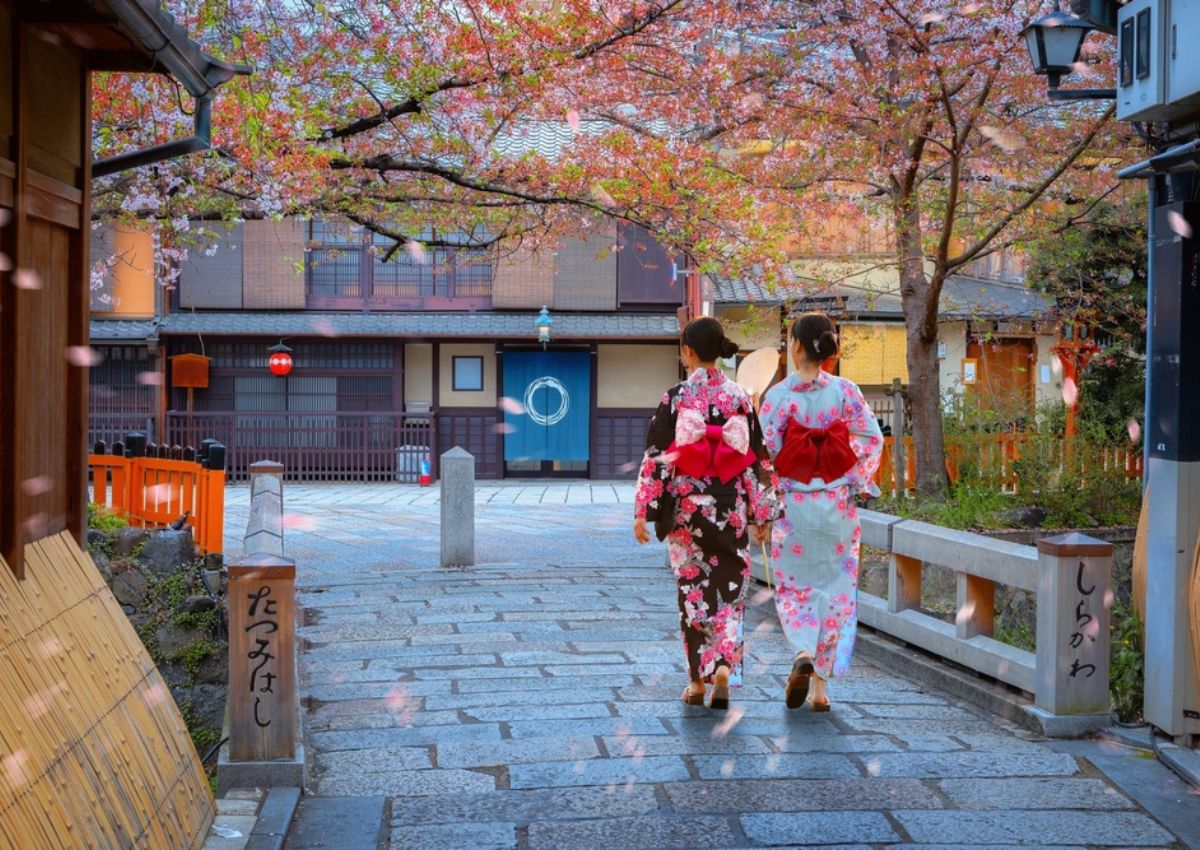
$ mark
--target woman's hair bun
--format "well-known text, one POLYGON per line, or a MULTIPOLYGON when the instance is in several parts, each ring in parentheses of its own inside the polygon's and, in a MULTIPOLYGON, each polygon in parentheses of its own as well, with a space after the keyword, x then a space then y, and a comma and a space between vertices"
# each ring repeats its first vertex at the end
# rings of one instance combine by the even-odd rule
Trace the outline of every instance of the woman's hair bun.
POLYGON ((836 336, 832 331, 826 331, 822 333, 817 342, 817 349, 819 354, 824 357, 830 357, 837 353, 838 347, 836 336))
POLYGON ((816 312, 801 314, 794 323, 791 332, 792 338, 800 343, 804 351, 806 359, 812 362, 820 363, 838 354, 839 346, 833 323, 826 315, 816 312))
POLYGON ((720 351, 721 358, 730 358, 736 356, 736 355, 740 349, 737 343, 727 337, 722 340, 720 351))

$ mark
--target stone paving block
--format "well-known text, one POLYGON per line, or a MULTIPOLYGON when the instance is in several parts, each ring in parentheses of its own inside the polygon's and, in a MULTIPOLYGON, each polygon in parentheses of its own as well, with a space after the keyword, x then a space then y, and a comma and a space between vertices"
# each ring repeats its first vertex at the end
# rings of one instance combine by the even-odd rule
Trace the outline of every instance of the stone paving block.
POLYGON ((745 814, 740 817, 742 828, 748 838, 761 844, 774 845, 796 843, 824 845, 828 843, 861 841, 872 842, 891 842, 900 838, 882 813, 874 812, 851 811, 825 812, 815 811, 801 814, 783 813, 757 813, 745 814))
POLYGON ((757 812, 804 812, 845 810, 924 809, 943 809, 945 803, 936 791, 918 780, 857 778, 841 780, 731 780, 720 782, 691 781, 664 785, 664 791, 675 811, 700 813, 757 812))
POLYGON ((1069 779, 1032 779, 1022 778, 1000 779, 953 779, 940 782, 939 786, 956 808, 979 809, 1083 809, 1096 810, 1129 809, 1134 807, 1132 802, 1117 790, 1101 780, 1081 777, 1069 779))
POLYGON ((718 716, 720 712, 664 719, 668 726, 678 734, 686 736, 759 735, 777 737, 797 735, 801 736, 836 735, 840 731, 832 721, 806 711, 798 711, 785 714, 781 713, 778 718, 750 717, 737 714, 739 706, 734 706, 725 717, 718 716))
POLYGON ((982 719, 978 713, 948 705, 924 704, 868 704, 855 702, 854 706, 869 716, 883 718, 891 718, 931 720, 954 720, 972 722, 982 719))
POLYGON ((998 734, 1000 730, 994 723, 981 719, 976 721, 954 720, 935 720, 876 718, 840 712, 836 701, 833 706, 833 712, 842 723, 855 732, 874 733, 889 735, 946 735, 973 734, 998 734))
POLYGON ((810 755, 788 753, 763 756, 735 755, 698 755, 691 757, 701 779, 764 779, 787 778, 814 779, 845 779, 861 777, 861 771, 845 756, 833 754, 810 755))
POLYGON ((639 818, 609 818, 585 821, 549 822, 535 822, 529 826, 529 845, 532 850, 646 850, 699 850, 732 846, 737 840, 728 819, 715 817, 689 819, 669 816, 639 818))
POLYGON ((536 820, 545 820, 549 811, 562 820, 587 818, 633 816, 654 813, 660 807, 653 787, 647 785, 623 786, 613 787, 584 787, 564 789, 504 790, 478 794, 443 795, 418 798, 397 798, 393 803, 392 818, 393 826, 403 826, 409 823, 450 823, 500 820, 524 825, 536 820))
POLYGON ((903 748, 888 737, 873 735, 841 735, 817 734, 813 735, 798 733, 766 738, 770 745, 781 752, 790 753, 871 753, 900 752, 903 748))
MULTIPOLYGON (((898 846, 908 850, 980 850, 981 846, 976 844, 904 844, 898 846)), ((1025 850, 1029 845, 993 844, 982 845, 987 850, 1025 850)), ((1088 848, 1072 845, 1065 846, 1061 845, 1038 845, 1043 850, 1088 850, 1088 848)), ((1145 848, 1142 850, 1157 850, 1157 848, 1145 848)))
POLYGON ((656 756, 640 758, 613 758, 602 760, 582 760, 513 765, 509 769, 509 786, 514 789, 579 786, 598 786, 652 783, 684 780, 690 777, 689 769, 681 758, 673 756, 656 756))
POLYGON ((988 752, 1021 753, 1042 753, 1050 751, 1046 743, 1028 740, 1013 735, 999 734, 984 734, 956 733, 953 737, 972 750, 988 752))
POLYGON ((433 767, 433 762, 428 747, 400 747, 398 748, 364 749, 318 753, 313 762, 320 773, 350 772, 376 773, 400 770, 419 770, 433 767))
POLYGON ((1072 776, 1080 770, 1074 758, 1066 754, 1049 752, 1037 754, 965 752, 941 753, 909 753, 872 755, 865 763, 870 776, 926 778, 953 777, 1019 777, 1042 776, 1072 776))
POLYGON ((414 677, 421 680, 466 680, 538 679, 547 678, 542 672, 535 668, 518 667, 510 668, 495 666, 485 666, 468 668, 443 669, 425 668, 411 671, 414 677))
POLYGON ((515 850, 518 845, 515 823, 491 822, 487 823, 457 824, 444 826, 424 825, 394 830, 391 839, 391 850, 462 850, 467 847, 473 850, 515 850))
POLYGON ((465 724, 452 726, 432 726, 403 728, 314 732, 308 738, 318 753, 339 750, 387 749, 438 743, 457 740, 468 741, 499 740, 501 736, 498 724, 465 724))
POLYGON ((257 819, 254 815, 217 815, 211 827, 203 846, 204 850, 243 850, 248 842, 252 831, 257 819))
POLYGON ((376 850, 385 832, 383 816, 386 802, 382 796, 356 797, 326 797, 305 796, 301 798, 286 843, 287 850, 324 850, 329 847, 331 840, 336 840, 338 850, 376 850))
POLYGON ((218 815, 257 815, 259 802, 253 799, 242 799, 225 797, 216 799, 216 810, 218 815))
POLYGON ((605 736, 602 740, 606 750, 610 755, 618 757, 629 757, 639 753, 644 756, 669 755, 717 754, 724 755, 769 755, 772 751, 761 737, 745 736, 727 736, 720 738, 684 738, 659 734, 650 735, 605 736))
POLYGON ((480 721, 506 721, 515 715, 521 717, 524 722, 543 720, 612 718, 612 714, 606 703, 593 703, 554 705, 529 705, 516 708, 512 706, 493 706, 466 708, 461 711, 468 717, 480 721))
POLYGON ((645 735, 664 734, 667 730, 660 720, 653 718, 625 718, 610 717, 593 719, 536 721, 528 720, 511 721, 506 724, 513 738, 539 738, 550 737, 557 738, 581 735, 645 735))
POLYGON ((503 664, 513 666, 590 664, 624 664, 627 660, 621 655, 609 653, 577 654, 563 652, 546 651, 536 652, 510 652, 501 650, 499 654, 503 664))
POLYGON ((482 743, 452 742, 437 746, 437 762, 440 767, 472 767, 599 758, 601 754, 594 738, 587 737, 562 738, 508 739, 499 741, 482 743))
POLYGON ((437 710, 454 708, 471 710, 478 707, 505 707, 508 711, 508 717, 524 714, 527 709, 533 706, 548 706, 590 703, 611 700, 613 691, 598 684, 590 689, 562 684, 556 680, 547 679, 532 683, 520 690, 513 690, 506 684, 491 681, 491 690, 472 694, 458 693, 426 697, 425 702, 426 709, 437 710))
POLYGON ((433 769, 429 770, 402 770, 387 772, 320 777, 316 782, 316 793, 322 796, 359 796, 370 795, 393 796, 423 796, 447 794, 474 793, 492 790, 497 786, 495 777, 484 773, 455 769, 433 769))
POLYGON ((408 728, 413 727, 450 725, 458 722, 460 718, 458 711, 441 711, 431 712, 411 709, 376 714, 340 715, 334 716, 322 722, 315 719, 309 723, 309 728, 314 731, 330 731, 366 729, 408 728))
MULTIPOLYGON (((454 679, 457 694, 471 695, 489 692, 507 695, 514 705, 520 705, 523 697, 544 692, 562 692, 572 690, 585 696, 592 691, 602 691, 606 700, 611 698, 611 689, 632 685, 637 679, 631 675, 612 673, 605 673, 588 676, 564 677, 521 676, 512 682, 478 679, 454 679), (529 679, 545 679, 545 682, 529 681, 529 679)), ((515 668, 522 670, 530 668, 515 668)))
POLYGON ((1025 846, 1036 846, 1081 844, 1117 847, 1144 847, 1170 845, 1174 839, 1168 832, 1145 815, 1133 812, 1035 811, 958 811, 924 812, 894 811, 893 815, 914 841, 930 843, 956 843, 969 835, 977 844, 1013 844, 1025 846))

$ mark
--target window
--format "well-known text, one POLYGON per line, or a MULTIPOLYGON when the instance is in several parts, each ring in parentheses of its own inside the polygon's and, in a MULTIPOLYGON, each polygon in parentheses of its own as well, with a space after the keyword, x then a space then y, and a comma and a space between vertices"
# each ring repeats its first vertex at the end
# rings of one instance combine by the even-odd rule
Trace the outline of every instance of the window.
POLYGON ((453 361, 453 391, 483 391, 483 358, 479 356, 454 356, 453 361))
POLYGON ((1121 23, 1120 30, 1119 53, 1119 85, 1124 88, 1133 84, 1134 25, 1134 20, 1126 19, 1121 23))
POLYGON ((1149 78, 1151 59, 1151 10, 1147 7, 1136 14, 1136 78, 1141 79, 1149 78))

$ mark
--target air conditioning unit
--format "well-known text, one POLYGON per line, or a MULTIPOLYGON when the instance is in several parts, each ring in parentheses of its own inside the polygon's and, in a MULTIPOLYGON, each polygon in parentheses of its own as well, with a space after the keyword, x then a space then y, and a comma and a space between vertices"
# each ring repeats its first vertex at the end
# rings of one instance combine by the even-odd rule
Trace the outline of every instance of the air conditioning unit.
POLYGON ((1200 45, 1200 0, 1132 0, 1118 10, 1117 17, 1118 59, 1117 78, 1117 118, 1129 121, 1170 121, 1200 111, 1200 61, 1196 58, 1200 45))

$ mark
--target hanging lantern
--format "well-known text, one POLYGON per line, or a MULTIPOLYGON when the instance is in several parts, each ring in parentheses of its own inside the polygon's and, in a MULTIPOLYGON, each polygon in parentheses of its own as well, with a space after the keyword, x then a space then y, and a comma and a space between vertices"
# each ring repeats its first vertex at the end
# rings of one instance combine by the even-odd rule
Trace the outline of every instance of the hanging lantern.
POLYGON ((292 370, 294 364, 290 348, 281 342, 280 343, 267 349, 270 353, 268 364, 272 374, 282 377, 288 375, 292 370))
POLYGON ((550 341, 551 337, 551 328, 553 321, 549 314, 548 306, 543 306, 538 316, 535 321, 535 328, 537 332, 537 340, 542 344, 544 349, 550 341))

